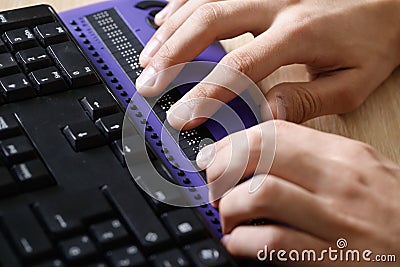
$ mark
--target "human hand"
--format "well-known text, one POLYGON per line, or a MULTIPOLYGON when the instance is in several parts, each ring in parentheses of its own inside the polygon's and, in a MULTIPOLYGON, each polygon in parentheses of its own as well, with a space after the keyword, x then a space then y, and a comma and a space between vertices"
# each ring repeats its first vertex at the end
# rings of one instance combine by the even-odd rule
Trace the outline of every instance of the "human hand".
MULTIPOLYGON (((237 186, 220 200, 219 207, 223 231, 227 235, 223 241, 229 252, 240 257, 257 258, 257 253, 267 245, 269 251, 283 249, 288 252, 294 249, 301 252, 306 249, 313 249, 319 253, 330 246, 337 250, 336 241, 340 238, 345 238, 349 244, 348 249, 359 249, 361 260, 363 250, 371 250, 374 254, 369 256, 372 260, 377 254, 394 255, 400 258, 400 167, 384 157, 373 148, 365 144, 339 136, 324 133, 284 121, 268 121, 245 131, 239 132, 203 149, 200 153, 197 160, 199 166, 206 169, 209 184, 217 179, 238 179, 255 173, 255 177, 237 186), (279 223, 270 225, 254 226, 248 223, 255 219, 268 219, 279 223), (266 145, 276 138, 276 150, 271 167, 267 164, 265 159, 271 156, 271 145, 266 145), (260 179, 266 179, 254 193, 249 191, 252 179, 260 179), (243 154, 249 155, 249 163, 244 171, 237 158, 243 158, 243 154), (234 140, 244 140, 245 137, 250 144, 247 148, 244 142, 230 142, 234 140), (234 173, 243 173, 242 177, 233 177, 234 173), (216 153, 205 152, 210 149, 216 153)), ((324 262, 274 262, 283 266, 332 266, 360 266, 369 262, 327 262, 327 254, 324 262)), ((371 266, 397 266, 394 262, 388 263, 370 262, 371 266)), ((211 187, 211 194, 220 189, 211 187)))
MULTIPOLYGON (((310 82, 278 84, 265 94, 275 118, 279 109, 283 110, 288 121, 301 122, 321 115, 348 112, 360 105, 365 99, 392 71, 400 62, 400 29, 398 22, 400 11, 400 0, 363 0, 347 1, 291 0, 279 1, 249 0, 245 1, 237 0, 221 1, 200 0, 187 2, 166 20, 149 42, 141 55, 140 62, 146 68, 137 82, 138 91, 145 96, 155 96, 165 89, 146 86, 145 82, 154 74, 179 63, 191 61, 214 41, 234 37, 246 32, 252 32, 256 37, 252 42, 231 52, 220 62, 244 73, 257 83, 282 66, 297 63, 306 64, 310 77, 310 82)), ((203 122, 197 115, 207 109, 211 114, 217 110, 204 108, 207 99, 216 99, 226 103, 236 95, 223 88, 207 84, 200 84, 195 87, 168 111, 168 121, 176 128, 192 128, 203 122)))
POLYGON ((159 12, 157 14, 155 17, 155 23, 160 26, 172 15, 181 7, 187 2, 189 1, 187 0, 169 0, 167 5, 159 12))

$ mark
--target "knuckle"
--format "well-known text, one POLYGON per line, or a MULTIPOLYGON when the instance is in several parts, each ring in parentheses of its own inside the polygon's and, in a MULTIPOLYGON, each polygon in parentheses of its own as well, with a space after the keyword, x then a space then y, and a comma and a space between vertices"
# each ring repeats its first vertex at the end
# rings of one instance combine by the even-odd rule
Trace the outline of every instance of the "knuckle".
POLYGON ((195 90, 191 90, 190 93, 190 99, 197 99, 197 98, 201 99, 205 99, 209 98, 209 91, 208 89, 209 85, 200 83, 195 88, 195 90))
POLYGON ((346 167, 341 169, 341 174, 343 182, 341 183, 340 188, 342 195, 349 198, 354 198, 354 197, 359 195, 360 191, 360 189, 366 185, 366 182, 364 177, 355 167, 347 166, 346 167))
POLYGON ((258 147, 261 145, 262 141, 262 136, 259 127, 254 127, 247 131, 246 134, 248 142, 250 148, 254 147, 258 147))
POLYGON ((374 158, 377 154, 378 153, 374 147, 365 143, 357 141, 349 140, 349 143, 345 146, 346 152, 346 156, 347 154, 350 159, 359 159, 363 157, 374 158))
POLYGON ((271 97, 276 98, 280 98, 283 103, 285 103, 285 119, 289 121, 297 123, 301 123, 317 116, 321 114, 323 104, 321 99, 319 95, 315 93, 310 89, 306 87, 306 84, 300 84, 293 86, 289 83, 283 83, 276 86, 271 93, 271 97))
POLYGON ((285 243, 286 238, 284 234, 280 229, 278 226, 270 226, 267 231, 268 239, 268 247, 270 247, 272 249, 277 249, 282 248, 285 243))
POLYGON ((171 19, 166 20, 163 24, 158 31, 157 33, 156 31, 156 36, 161 36, 160 32, 163 35, 172 36, 173 33, 178 29, 179 25, 175 20, 174 18, 169 18, 171 19))
POLYGON ((315 25, 319 25, 314 23, 315 19, 310 11, 298 11, 294 14, 293 15, 292 20, 294 23, 292 28, 291 35, 293 37, 302 37, 302 38, 310 36, 313 32, 315 28, 315 25))
POLYGON ((228 205, 229 207, 228 202, 229 202, 227 198, 228 198, 229 194, 220 199, 219 205, 219 209, 220 217, 222 218, 226 218, 228 215, 227 211, 229 211, 228 205))
POLYGON ((219 212, 221 220, 222 227, 225 229, 229 229, 232 215, 231 212, 232 208, 231 204, 232 200, 228 197, 230 194, 227 194, 227 195, 220 199, 218 209, 219 207, 219 212))
POLYGON ((322 102, 320 98, 317 94, 312 93, 309 89, 302 85, 298 85, 300 86, 294 88, 292 96, 291 103, 293 103, 292 118, 291 118, 293 122, 300 123, 312 118, 319 114, 320 114, 322 106, 322 102), (294 104, 297 103, 297 105, 294 104))
POLYGON ((284 140, 288 134, 292 133, 293 128, 293 124, 289 122, 281 120, 275 120, 277 121, 266 122, 274 125, 272 126, 275 127, 275 136, 277 144, 278 144, 284 140))
POLYGON ((242 250, 243 242, 244 240, 248 240, 249 236, 247 235, 246 230, 245 228, 237 227, 238 228, 234 228, 230 234, 230 238, 228 243, 227 244, 226 248, 228 252, 234 255, 239 255, 243 254, 243 248, 242 250))
POLYGON ((247 74, 251 73, 254 65, 255 63, 252 55, 247 51, 241 50, 243 51, 232 52, 225 57, 223 61, 223 64, 227 65, 232 68, 242 73, 247 74))
POLYGON ((355 160, 356 159, 364 158, 360 155, 366 153, 371 154, 369 146, 365 145, 366 146, 352 143, 346 144, 341 144, 342 150, 342 154, 347 156, 339 158, 335 157, 325 166, 324 171, 324 176, 328 177, 332 177, 333 173, 334 174, 340 173, 337 179, 341 180, 335 185, 338 194, 342 196, 346 199, 354 199, 362 195, 364 191, 370 186, 370 182, 367 176, 365 176, 365 172, 355 160))
POLYGON ((276 192, 280 192, 280 187, 276 179, 272 179, 271 177, 267 177, 267 179, 259 190, 250 196, 250 201, 249 206, 251 211, 255 212, 258 214, 265 214, 269 216, 274 216, 274 211, 275 205, 273 204, 277 202, 272 200, 280 195, 276 192))
POLYGON ((174 51, 175 51, 174 47, 169 43, 167 41, 161 48, 156 55, 152 60, 152 65, 157 69, 163 69, 167 66, 172 65, 174 56, 175 55, 174 51))
POLYGON ((210 26, 212 25, 220 18, 223 11, 219 3, 206 3, 198 8, 193 14, 193 17, 199 24, 204 25, 210 26))

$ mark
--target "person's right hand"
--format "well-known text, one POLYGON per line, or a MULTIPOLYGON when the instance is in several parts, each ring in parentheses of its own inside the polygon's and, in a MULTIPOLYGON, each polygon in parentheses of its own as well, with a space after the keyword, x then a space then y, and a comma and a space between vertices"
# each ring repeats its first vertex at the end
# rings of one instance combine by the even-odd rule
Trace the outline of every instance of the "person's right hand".
MULTIPOLYGON (((288 252, 284 255, 287 259, 290 250, 297 250, 302 256, 302 251, 314 249, 319 257, 322 251, 331 247, 337 251, 336 241, 342 238, 348 240, 348 250, 359 249, 360 261, 329 261, 327 252, 323 261, 278 261, 275 254, 273 259, 278 266, 310 266, 314 267, 331 266, 397 266, 400 255, 400 166, 389 160, 369 145, 339 136, 321 132, 288 122, 271 120, 260 124, 244 131, 238 132, 202 149, 198 155, 197 162, 200 168, 205 169, 212 199, 225 193, 221 191, 220 184, 227 185, 254 174, 254 177, 236 186, 222 197, 219 203, 219 209, 224 235, 223 242, 230 253, 239 257, 247 257, 257 259, 257 253, 267 245, 269 250, 277 252, 282 249, 288 252), (387 256, 394 255, 396 261, 372 262, 378 254, 387 256), (275 224, 254 225, 250 222, 259 219, 273 221, 275 224), (362 257, 363 250, 371 250, 370 262, 365 261, 362 257), (257 187, 251 186, 253 182, 258 183, 257 187)), ((343 255, 351 255, 345 249, 343 255)))
MULTIPOLYGON (((155 74, 177 64, 191 61, 214 41, 234 37, 246 32, 252 32, 256 37, 253 41, 229 53, 222 59, 221 63, 241 72, 257 83, 282 66, 297 63, 306 64, 311 78, 309 82, 283 83, 272 88, 265 96, 275 117, 281 108, 286 116, 286 120, 299 123, 321 115, 346 113, 354 109, 362 103, 370 93, 382 83, 400 63, 400 27, 398 21, 400 6, 400 0, 341 0, 337 1, 323 0, 287 0, 281 1, 259 0, 230 0, 226 1, 194 0, 184 4, 163 23, 142 52, 140 60, 145 69, 137 81, 137 89, 143 96, 154 96, 162 92, 163 88, 146 85, 146 81, 155 74)), ((180 129, 195 128, 217 109, 207 107, 208 102, 201 100, 214 99, 227 102, 236 95, 221 87, 207 84, 199 84, 187 93, 168 113, 168 120, 173 127, 180 129)), ((170 3, 169 7, 178 7, 176 0, 170 3)), ((222 77, 227 81, 235 77, 222 77)))

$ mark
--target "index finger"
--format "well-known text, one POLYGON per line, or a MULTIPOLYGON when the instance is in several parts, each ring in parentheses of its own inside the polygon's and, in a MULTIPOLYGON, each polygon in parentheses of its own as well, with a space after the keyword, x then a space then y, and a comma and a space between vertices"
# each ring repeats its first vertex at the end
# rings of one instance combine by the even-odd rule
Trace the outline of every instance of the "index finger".
POLYGON ((248 88, 249 84, 244 83, 247 79, 243 79, 243 74, 252 81, 256 83, 260 81, 282 66, 297 62, 296 58, 303 53, 299 50, 304 48, 298 46, 293 42, 289 40, 290 36, 282 34, 282 28, 275 25, 246 45, 235 50, 224 57, 219 64, 202 83, 198 84, 173 106, 168 113, 168 121, 175 129, 188 129, 195 128, 213 115, 223 104, 228 102, 248 88))
POLYGON ((174 77, 166 77, 162 75, 155 81, 148 83, 152 76, 174 65, 191 61, 210 45, 215 40, 233 37, 249 31, 260 33, 264 28, 268 27, 268 12, 257 12, 255 16, 248 16, 249 11, 254 9, 259 1, 252 1, 233 1, 209 3, 202 6, 196 10, 170 38, 166 41, 152 58, 140 77, 137 80, 136 86, 139 93, 145 96, 155 96, 162 92, 168 84, 172 81, 174 77), (238 17, 243 19, 238 20, 238 17))

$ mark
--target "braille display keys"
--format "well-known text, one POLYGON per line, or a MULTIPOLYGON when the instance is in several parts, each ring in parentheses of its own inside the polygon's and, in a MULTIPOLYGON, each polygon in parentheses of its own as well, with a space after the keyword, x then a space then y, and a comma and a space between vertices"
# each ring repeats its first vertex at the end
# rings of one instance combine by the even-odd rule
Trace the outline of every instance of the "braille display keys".
POLYGON ((96 32, 107 47, 116 60, 124 70, 134 84, 143 70, 140 65, 139 60, 139 56, 144 47, 114 9, 109 9, 87 16, 86 18, 96 32))

